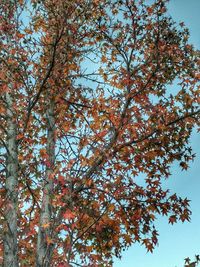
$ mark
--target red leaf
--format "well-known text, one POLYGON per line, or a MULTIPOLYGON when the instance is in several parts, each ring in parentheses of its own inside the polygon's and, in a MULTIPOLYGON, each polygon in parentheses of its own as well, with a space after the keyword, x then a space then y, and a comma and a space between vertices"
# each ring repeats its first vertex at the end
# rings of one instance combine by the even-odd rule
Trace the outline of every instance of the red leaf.
POLYGON ((63 215, 63 218, 69 220, 76 218, 75 217, 75 215, 71 210, 67 209, 63 215))
POLYGON ((174 224, 177 220, 176 216, 175 215, 171 215, 173 216, 170 216, 169 221, 169 223, 174 224))

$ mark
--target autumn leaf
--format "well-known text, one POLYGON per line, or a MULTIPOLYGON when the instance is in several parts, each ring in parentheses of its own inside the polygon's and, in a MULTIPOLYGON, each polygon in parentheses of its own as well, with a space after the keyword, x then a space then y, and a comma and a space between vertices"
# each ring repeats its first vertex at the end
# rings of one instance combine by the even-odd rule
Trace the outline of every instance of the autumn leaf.
POLYGON ((171 217, 170 215, 169 222, 169 223, 173 224, 176 223, 177 219, 178 218, 174 215, 172 215, 171 217))
POLYGON ((107 58, 104 56, 102 56, 101 60, 104 64, 105 63, 107 62, 107 58))
POLYGON ((46 157, 47 154, 46 149, 40 149, 40 153, 41 157, 46 157))
POLYGON ((75 218, 76 217, 74 213, 70 210, 67 209, 63 215, 63 218, 69 220, 71 220, 75 218))

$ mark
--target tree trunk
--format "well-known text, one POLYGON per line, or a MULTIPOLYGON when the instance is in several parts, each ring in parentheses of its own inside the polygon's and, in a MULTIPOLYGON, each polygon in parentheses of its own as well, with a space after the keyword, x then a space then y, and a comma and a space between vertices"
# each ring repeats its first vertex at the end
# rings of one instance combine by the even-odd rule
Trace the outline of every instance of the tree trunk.
POLYGON ((3 267, 18 267, 18 256, 17 233, 17 220, 18 198, 18 166, 17 143, 17 131, 16 122, 14 117, 14 113, 12 96, 8 93, 6 93, 7 113, 7 137, 6 148, 7 152, 6 169, 6 181, 5 185, 6 189, 6 202, 5 217, 6 225, 4 231, 4 248, 3 267))
POLYGON ((48 161, 46 169, 46 173, 45 178, 43 192, 42 204, 40 216, 40 224, 38 234, 37 244, 36 265, 38 267, 50 267, 51 258, 53 250, 53 244, 50 242, 51 238, 51 232, 52 224, 51 226, 52 210, 52 203, 53 179, 53 175, 55 160, 55 127, 54 108, 54 104, 53 100, 51 100, 47 112, 47 149, 48 161))

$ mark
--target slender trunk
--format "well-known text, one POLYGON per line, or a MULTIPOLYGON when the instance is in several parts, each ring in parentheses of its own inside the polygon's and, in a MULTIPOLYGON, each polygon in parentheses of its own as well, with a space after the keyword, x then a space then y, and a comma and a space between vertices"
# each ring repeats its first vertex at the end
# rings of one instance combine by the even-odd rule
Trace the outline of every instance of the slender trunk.
POLYGON ((6 191, 6 205, 5 216, 6 226, 4 230, 4 248, 3 267, 18 267, 18 256, 17 233, 17 220, 18 198, 18 166, 17 143, 17 129, 15 120, 14 115, 12 96, 8 93, 6 94, 7 110, 7 140, 6 147, 7 151, 6 172, 6 185, 5 183, 6 191))
POLYGON ((54 104, 53 100, 51 100, 47 112, 47 145, 48 165, 47 163, 43 192, 42 204, 40 216, 40 224, 38 234, 37 244, 36 265, 38 267, 49 267, 50 265, 53 248, 53 244, 50 242, 52 233, 51 232, 52 224, 51 226, 52 210, 52 201, 53 181, 52 177, 53 175, 55 160, 55 127, 54 108, 54 104))

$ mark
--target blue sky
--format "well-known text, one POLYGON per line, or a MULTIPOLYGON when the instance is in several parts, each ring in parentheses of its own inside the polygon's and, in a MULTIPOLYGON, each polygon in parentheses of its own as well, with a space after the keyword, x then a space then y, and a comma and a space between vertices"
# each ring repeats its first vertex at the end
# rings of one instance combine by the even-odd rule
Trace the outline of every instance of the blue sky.
MULTIPOLYGON (((176 192, 179 196, 188 197, 191 201, 191 209, 192 211, 191 222, 183 223, 180 222, 172 226, 168 224, 167 218, 158 218, 156 225, 160 235, 159 238, 159 244, 154 251, 153 254, 147 253, 144 247, 137 244, 132 246, 129 250, 123 253, 121 260, 115 259, 114 262, 113 267, 184 267, 184 258, 187 257, 194 258, 195 254, 200 254, 200 134, 194 132, 191 139, 191 144, 196 155, 195 161, 190 166, 189 170, 182 172, 176 163, 172 167, 172 175, 166 182, 166 187, 170 188, 172 192, 176 192)), ((176 22, 184 21, 186 26, 189 28, 191 36, 190 41, 196 48, 200 49, 200 0, 170 0, 169 7, 169 12, 176 22)))

